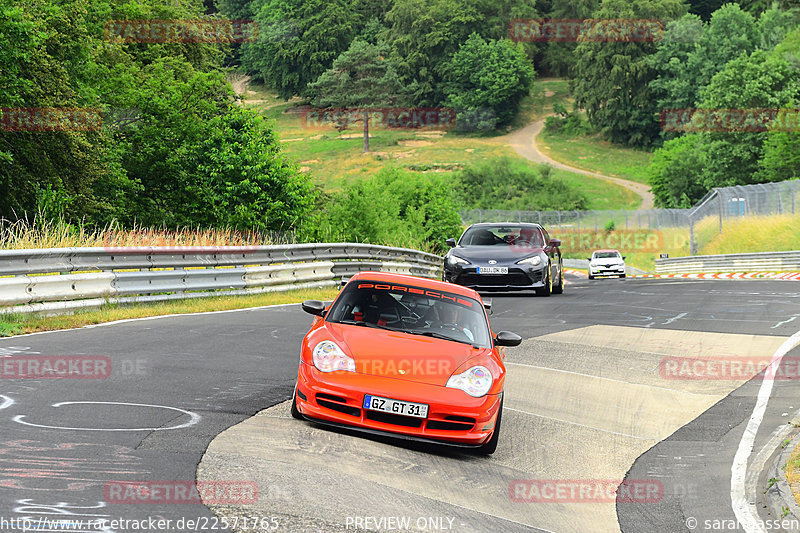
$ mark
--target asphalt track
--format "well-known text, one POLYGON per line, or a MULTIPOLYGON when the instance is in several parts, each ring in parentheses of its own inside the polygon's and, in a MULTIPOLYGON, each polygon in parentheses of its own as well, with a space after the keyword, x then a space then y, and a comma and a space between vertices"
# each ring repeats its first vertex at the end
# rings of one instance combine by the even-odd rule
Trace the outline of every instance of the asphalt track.
MULTIPOLYGON (((149 319, 0 340, 0 362, 33 355, 109 356, 112 370, 108 379, 0 379, 0 531, 23 531, 10 521, 30 517, 30 531, 287 531, 402 530, 431 531, 688 531, 687 518, 699 521, 694 531, 746 530, 715 527, 713 520, 735 520, 742 507, 767 520, 758 498, 765 482, 756 470, 800 408, 797 379, 776 380, 746 459, 741 489, 749 500, 732 505, 732 465, 742 458, 742 443, 762 386, 762 379, 684 379, 664 374, 665 357, 770 358, 800 326, 800 296, 795 282, 625 279, 593 280, 571 279, 565 294, 546 298, 523 295, 494 295, 493 328, 514 330, 526 339, 520 347, 507 350, 508 376, 503 435, 496 455, 486 458, 332 431, 288 418, 286 401, 293 389, 299 344, 311 320, 296 306, 149 319), (259 500, 247 505, 211 505, 176 503, 119 503, 108 497, 107 482, 192 481, 237 480, 258 482, 259 500), (621 479, 659 481, 665 493, 652 501, 629 503, 593 499, 532 502, 514 492, 520 481, 620 483, 621 479), (129 520, 115 528, 78 528, 77 520, 129 520), (145 527, 134 520, 173 520, 169 528, 145 527), (42 518, 75 521, 71 528, 44 526, 42 518), (222 529, 216 514, 240 521, 236 528, 222 529), (200 519, 199 527, 178 526, 179 520, 200 519), (411 520, 406 530, 388 519, 411 520)), ((786 366, 800 356, 796 347, 783 359, 786 366)))

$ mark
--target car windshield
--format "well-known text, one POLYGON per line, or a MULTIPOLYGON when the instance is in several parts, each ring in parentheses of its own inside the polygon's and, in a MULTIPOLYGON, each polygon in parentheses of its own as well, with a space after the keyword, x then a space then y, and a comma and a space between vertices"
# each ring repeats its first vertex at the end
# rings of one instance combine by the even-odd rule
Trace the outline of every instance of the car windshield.
POLYGON ((326 317, 327 322, 373 327, 439 338, 484 347, 491 347, 490 333, 482 304, 475 299, 460 295, 401 284, 366 281, 356 281, 347 285, 332 306, 326 317))
POLYGON ((620 254, 617 252, 595 252, 594 256, 596 259, 615 258, 619 258, 620 254))
POLYGON ((460 240, 458 245, 465 246, 507 246, 522 245, 530 247, 539 247, 543 246, 543 240, 540 232, 536 227, 523 226, 495 225, 497 226, 481 226, 468 228, 460 240))

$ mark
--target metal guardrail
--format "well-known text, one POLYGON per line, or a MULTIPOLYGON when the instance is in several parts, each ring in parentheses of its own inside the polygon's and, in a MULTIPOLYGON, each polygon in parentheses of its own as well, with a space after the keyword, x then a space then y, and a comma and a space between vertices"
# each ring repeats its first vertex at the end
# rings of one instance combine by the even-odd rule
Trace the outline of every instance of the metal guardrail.
POLYGON ((749 272, 761 271, 766 272, 779 272, 800 271, 800 251, 788 251, 784 252, 767 252, 744 254, 732 254, 697 256, 661 259, 655 260, 655 270, 656 274, 669 273, 682 274, 680 273, 749 272))
POLYGON ((311 244, 232 247, 160 247, 35 249, 0 251, 0 312, 56 312, 85 307, 96 307, 106 303, 128 303, 237 294, 247 294, 336 285, 340 279, 367 270, 402 273, 431 278, 441 277, 442 257, 410 249, 351 243, 311 244))

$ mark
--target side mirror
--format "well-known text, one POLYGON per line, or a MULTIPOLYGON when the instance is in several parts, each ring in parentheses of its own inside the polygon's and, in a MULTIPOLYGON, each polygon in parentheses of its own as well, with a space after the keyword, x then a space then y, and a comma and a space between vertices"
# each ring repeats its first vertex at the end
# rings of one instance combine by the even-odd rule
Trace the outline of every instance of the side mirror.
POLYGON ((350 280, 350 278, 342 278, 340 282, 340 288, 344 287, 350 280))
POLYGON ((484 299, 483 301, 483 305, 485 309, 487 312, 491 312, 493 304, 493 303, 492 299, 484 299))
POLYGON ((454 238, 449 238, 445 241, 448 247, 452 248, 456 246, 456 242, 454 238))
POLYGON ((592 258, 590 257, 585 258, 589 261, 591 261, 592 258))
POLYGON ((622 256, 622 259, 625 260, 626 258, 626 256, 622 256))
POLYGON ((549 244, 552 246, 557 247, 558 247, 561 245, 561 241, 558 239, 551 239, 549 244))
POLYGON ((310 314, 318 316, 322 316, 325 310, 325 306, 322 301, 314 300, 306 300, 301 304, 302 310, 310 314))
POLYGON ((500 346, 517 346, 521 343, 522 339, 520 336, 512 332, 506 331, 501 331, 496 334, 495 340, 495 345, 500 346))

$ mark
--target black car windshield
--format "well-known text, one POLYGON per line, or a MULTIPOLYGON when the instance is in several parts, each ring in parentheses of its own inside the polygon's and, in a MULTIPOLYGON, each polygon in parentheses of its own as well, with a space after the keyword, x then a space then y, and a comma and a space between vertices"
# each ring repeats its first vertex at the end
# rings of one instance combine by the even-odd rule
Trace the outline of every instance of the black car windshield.
POLYGON ((543 247, 543 242, 542 234, 538 228, 527 226, 501 225, 493 226, 480 226, 468 228, 459 241, 459 246, 512 246, 543 247))
POLYGON ((475 299, 451 293, 400 284, 358 280, 348 284, 335 301, 325 318, 327 322, 357 325, 398 331, 413 334, 430 336, 483 347, 491 347, 490 333, 482 304, 475 299))
POLYGON ((617 252, 594 252, 594 257, 599 259, 608 258, 619 258, 620 254, 617 252))

